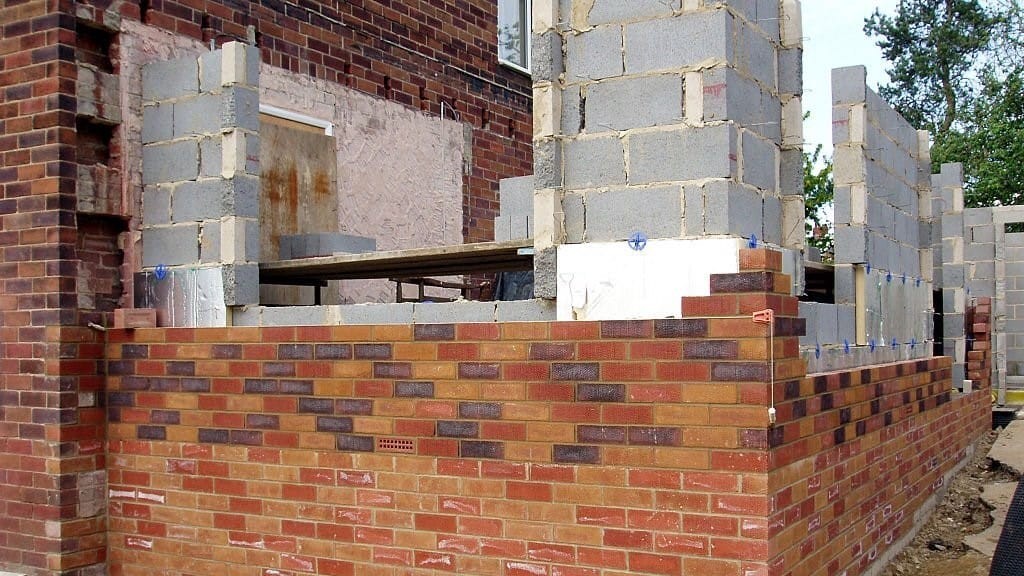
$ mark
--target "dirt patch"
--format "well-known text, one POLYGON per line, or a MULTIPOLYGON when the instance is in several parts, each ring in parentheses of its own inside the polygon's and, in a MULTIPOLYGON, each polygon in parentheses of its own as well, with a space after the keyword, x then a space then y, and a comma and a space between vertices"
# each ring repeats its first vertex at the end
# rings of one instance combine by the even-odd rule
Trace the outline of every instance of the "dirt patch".
POLYGON ((966 536, 982 532, 992 524, 991 508, 981 500, 982 485, 997 482, 1008 482, 1018 480, 1017 476, 987 456, 992 445, 998 435, 998 431, 992 431, 984 436, 977 446, 974 458, 955 477, 945 498, 936 509, 926 524, 910 544, 888 566, 881 576, 988 576, 991 559, 969 548, 963 541, 966 536))

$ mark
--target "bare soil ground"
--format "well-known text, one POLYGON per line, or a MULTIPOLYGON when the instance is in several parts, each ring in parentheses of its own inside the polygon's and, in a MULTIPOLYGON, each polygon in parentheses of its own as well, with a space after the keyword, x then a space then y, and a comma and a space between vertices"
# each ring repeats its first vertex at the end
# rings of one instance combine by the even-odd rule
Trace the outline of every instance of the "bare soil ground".
POLYGON ((944 500, 940 503, 927 523, 907 548, 889 564, 881 576, 988 576, 991 559, 969 548, 964 542, 965 536, 982 532, 991 525, 990 507, 981 500, 981 489, 985 484, 1019 480, 1015 475, 987 457, 990 447, 998 435, 998 431, 991 431, 976 446, 975 456, 954 479, 944 500))

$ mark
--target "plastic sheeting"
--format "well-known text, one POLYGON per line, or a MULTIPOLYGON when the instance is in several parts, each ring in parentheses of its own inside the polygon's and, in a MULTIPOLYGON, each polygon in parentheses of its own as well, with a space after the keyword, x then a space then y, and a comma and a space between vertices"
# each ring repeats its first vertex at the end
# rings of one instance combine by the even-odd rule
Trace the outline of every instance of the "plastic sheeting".
POLYGON ((156 308, 158 327, 221 327, 227 325, 227 311, 224 298, 224 287, 221 267, 208 268, 170 269, 157 272, 144 272, 135 274, 135 308, 156 308))

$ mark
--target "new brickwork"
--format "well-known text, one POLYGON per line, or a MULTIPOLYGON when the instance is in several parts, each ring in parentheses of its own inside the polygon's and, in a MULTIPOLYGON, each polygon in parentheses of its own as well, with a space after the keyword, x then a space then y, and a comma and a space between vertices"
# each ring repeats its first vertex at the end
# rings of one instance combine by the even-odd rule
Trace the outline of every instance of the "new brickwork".
POLYGON ((967 338, 967 379, 971 380, 975 388, 992 389, 992 300, 989 296, 976 299, 973 306, 967 308, 965 316, 965 323, 969 330, 967 338))
POLYGON ((833 574, 838 564, 854 575, 885 547, 869 550, 868 539, 908 530, 913 513, 982 427, 964 426, 954 411, 969 402, 950 397, 948 360, 934 360, 805 378, 796 345, 802 327, 776 252, 744 251, 742 272, 712 278, 712 296, 684 300, 685 319, 658 321, 208 329, 144 329, 111 333, 109 410, 111 443, 110 496, 111 571, 115 574, 143 574, 159 566, 202 573, 275 574, 384 574, 447 571, 471 574, 833 574), (768 426, 769 389, 766 326, 751 322, 751 313, 770 307, 777 312, 775 345, 778 426, 768 426))

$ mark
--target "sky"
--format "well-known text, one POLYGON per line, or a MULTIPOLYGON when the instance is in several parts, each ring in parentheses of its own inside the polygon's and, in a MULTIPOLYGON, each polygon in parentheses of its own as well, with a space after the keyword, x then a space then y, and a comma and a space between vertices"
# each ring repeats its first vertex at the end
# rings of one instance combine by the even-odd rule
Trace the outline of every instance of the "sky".
POLYGON ((823 154, 831 156, 831 69, 854 65, 866 65, 868 84, 877 91, 877 86, 889 82, 885 71, 887 64, 875 43, 878 38, 868 38, 863 31, 864 19, 871 15, 877 6, 883 13, 892 14, 895 10, 899 0, 802 0, 804 50, 804 87, 803 108, 812 114, 804 123, 804 137, 807 151, 812 153, 817 144, 823 144, 823 154))

